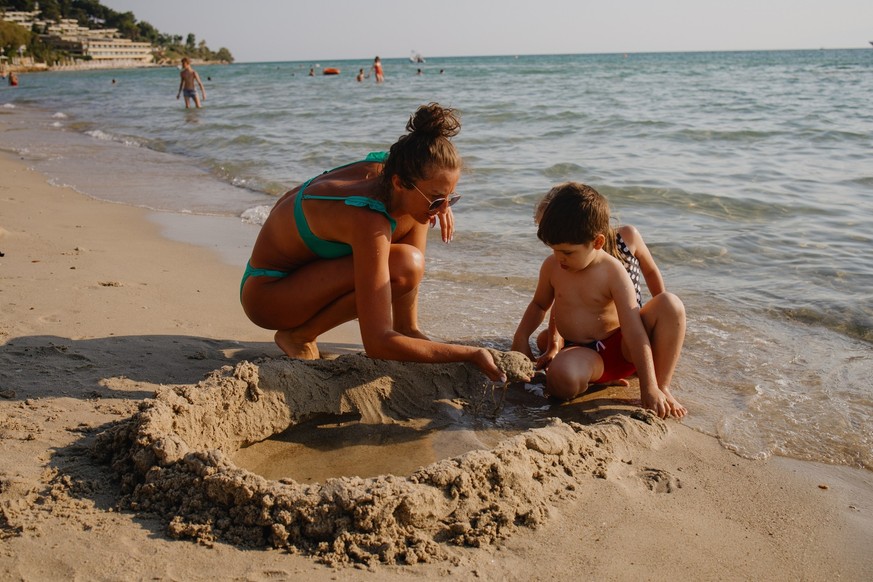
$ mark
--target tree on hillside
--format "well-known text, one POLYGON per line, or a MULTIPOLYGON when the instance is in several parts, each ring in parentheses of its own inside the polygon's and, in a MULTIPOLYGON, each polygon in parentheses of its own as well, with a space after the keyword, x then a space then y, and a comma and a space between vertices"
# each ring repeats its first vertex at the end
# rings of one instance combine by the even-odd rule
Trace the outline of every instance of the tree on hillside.
MULTIPOLYGON (((163 34, 146 21, 137 21, 133 12, 120 13, 100 4, 99 0, 0 0, 0 10, 34 12, 38 3, 42 19, 56 21, 66 18, 76 19, 80 26, 91 28, 116 28, 121 36, 137 42, 148 42, 160 49, 159 53, 169 60, 177 60, 183 56, 205 60, 215 60, 229 62, 234 60, 229 50, 223 47, 216 52, 211 52, 203 39, 198 43, 194 33, 189 33, 183 46, 183 36, 163 34)), ((29 44, 43 45, 35 36, 29 40, 29 44)))
POLYGON ((8 57, 16 56, 20 46, 29 46, 31 42, 32 34, 24 28, 16 24, 4 21, 0 21, 0 46, 3 50, 3 54, 8 57))

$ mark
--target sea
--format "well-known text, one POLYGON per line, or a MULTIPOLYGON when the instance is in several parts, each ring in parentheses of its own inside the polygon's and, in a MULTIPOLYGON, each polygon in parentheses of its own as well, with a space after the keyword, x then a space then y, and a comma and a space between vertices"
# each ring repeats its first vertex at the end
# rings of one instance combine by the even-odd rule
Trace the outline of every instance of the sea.
POLYGON ((316 174, 389 147, 403 132, 416 107, 433 101, 460 111, 463 131, 454 140, 464 160, 454 240, 447 245, 431 230, 420 308, 421 329, 437 339, 506 347, 534 289, 539 266, 549 251, 537 238, 532 215, 536 203, 554 184, 572 180, 587 183, 608 197, 616 224, 633 224, 641 231, 671 291, 683 298, 689 329, 672 390, 691 412, 683 422, 749 459, 779 456, 873 470, 873 49, 745 52, 653 53, 428 58, 424 63, 384 58, 385 83, 354 80, 359 69, 369 70, 371 59, 196 66, 208 92, 202 110, 186 110, 176 96, 180 77, 176 68, 46 72, 20 75, 19 87, 0 86, 0 146, 59 186, 68 186, 95 198, 147 208, 169 237, 214 249, 220 259, 243 269, 260 224, 279 195, 316 174), (339 75, 321 75, 327 66, 340 69, 339 75))

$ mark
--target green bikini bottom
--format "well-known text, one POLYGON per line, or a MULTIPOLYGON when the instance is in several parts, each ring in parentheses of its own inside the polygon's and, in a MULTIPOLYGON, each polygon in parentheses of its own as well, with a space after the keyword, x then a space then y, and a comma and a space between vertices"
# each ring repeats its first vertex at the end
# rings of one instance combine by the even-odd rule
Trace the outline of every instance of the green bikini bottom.
POLYGON ((248 261, 240 285, 240 295, 242 294, 242 290, 247 279, 252 276, 265 276, 279 278, 283 278, 289 275, 289 272, 267 269, 253 268, 248 261))

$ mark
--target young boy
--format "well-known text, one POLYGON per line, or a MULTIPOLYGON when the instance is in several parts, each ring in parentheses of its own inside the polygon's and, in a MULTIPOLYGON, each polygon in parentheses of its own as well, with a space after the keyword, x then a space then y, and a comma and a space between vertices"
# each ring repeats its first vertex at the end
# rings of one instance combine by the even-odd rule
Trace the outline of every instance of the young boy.
POLYGON ((201 107, 200 99, 198 97, 196 87, 199 86, 202 99, 206 99, 205 89, 200 78, 198 73, 192 68, 188 57, 183 57, 181 61, 182 67, 180 74, 180 83, 177 95, 177 100, 183 93, 186 110, 190 106, 189 101, 192 100, 197 108, 201 107))
POLYGON ((608 203, 595 189, 578 183, 567 183, 554 187, 547 196, 550 200, 539 224, 537 236, 555 252, 542 263, 537 289, 515 333, 512 349, 533 357, 528 340, 542 322, 548 310, 553 309, 557 332, 564 338, 564 349, 555 355, 548 368, 546 389, 550 396, 570 400, 585 392, 590 383, 606 383, 625 378, 635 373, 639 376, 642 404, 662 418, 671 415, 681 419, 688 412, 670 393, 669 386, 684 341, 685 315, 681 301, 673 293, 661 292, 640 309, 633 283, 621 262, 603 249, 611 232, 608 203))

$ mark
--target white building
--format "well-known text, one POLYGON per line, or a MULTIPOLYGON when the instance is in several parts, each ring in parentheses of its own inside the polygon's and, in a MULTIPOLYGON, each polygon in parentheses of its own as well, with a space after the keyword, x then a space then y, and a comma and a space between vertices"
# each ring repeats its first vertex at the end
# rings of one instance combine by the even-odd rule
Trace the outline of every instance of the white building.
POLYGON ((43 41, 57 48, 68 52, 75 58, 89 60, 93 63, 107 66, 116 65, 141 65, 153 63, 153 46, 146 42, 135 42, 121 37, 116 29, 91 29, 80 26, 76 19, 63 19, 58 22, 48 23, 37 19, 39 10, 32 12, 10 12, 0 13, 0 19, 12 22, 30 30, 34 25, 45 30, 45 34, 40 35, 43 41))

